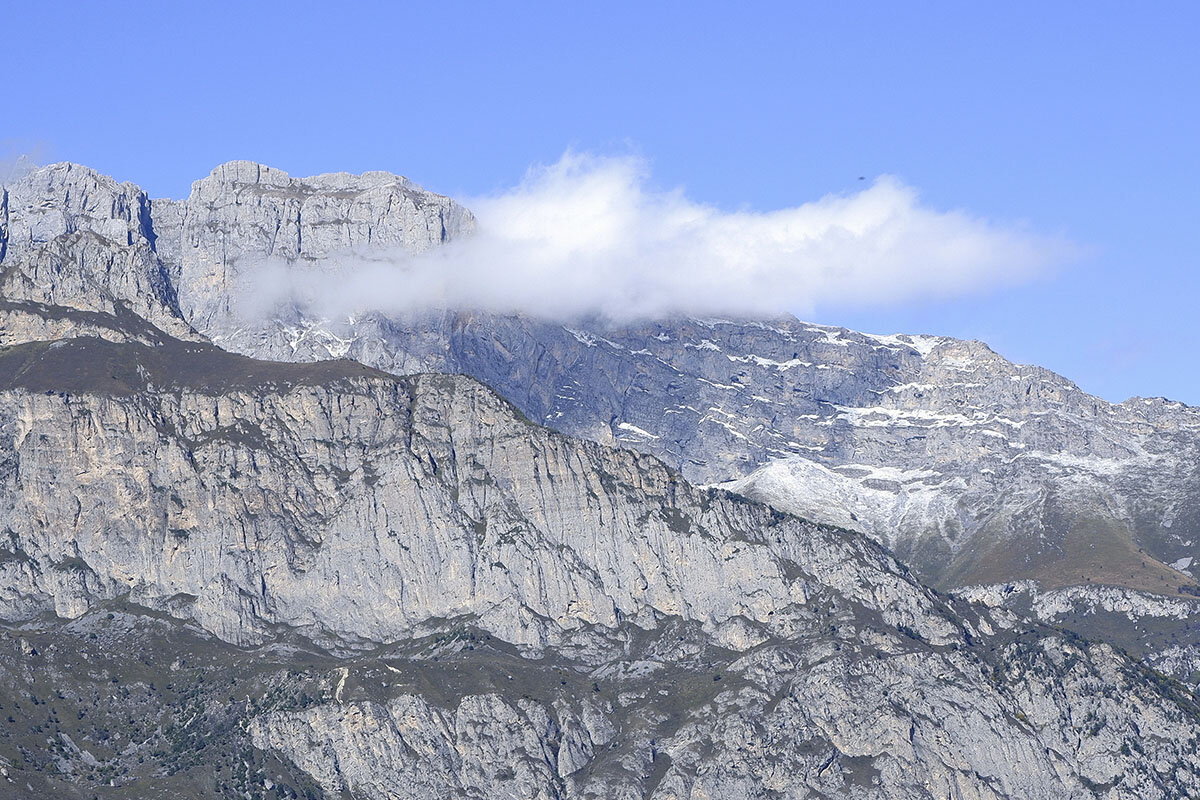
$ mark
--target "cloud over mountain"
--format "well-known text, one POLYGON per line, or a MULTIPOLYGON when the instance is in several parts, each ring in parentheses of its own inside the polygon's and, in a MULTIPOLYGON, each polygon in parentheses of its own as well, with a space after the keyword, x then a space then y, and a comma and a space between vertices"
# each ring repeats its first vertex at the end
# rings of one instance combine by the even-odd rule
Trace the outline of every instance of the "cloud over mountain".
POLYGON ((298 270, 278 264, 260 267, 261 301, 273 302, 292 294, 321 299, 324 312, 334 316, 363 309, 396 310, 428 306, 464 307, 559 316, 598 314, 619 318, 673 314, 745 314, 810 313, 816 308, 873 306, 949 297, 1029 280, 1073 258, 1078 248, 1067 240, 984 219, 959 210, 943 211, 923 205, 916 190, 892 176, 882 176, 860 192, 825 197, 776 211, 726 211, 690 199, 682 190, 660 191, 651 187, 647 165, 637 158, 568 153, 555 164, 531 169, 514 189, 495 195, 464 200, 480 220, 477 233, 423 255, 343 256, 335 269, 298 270))

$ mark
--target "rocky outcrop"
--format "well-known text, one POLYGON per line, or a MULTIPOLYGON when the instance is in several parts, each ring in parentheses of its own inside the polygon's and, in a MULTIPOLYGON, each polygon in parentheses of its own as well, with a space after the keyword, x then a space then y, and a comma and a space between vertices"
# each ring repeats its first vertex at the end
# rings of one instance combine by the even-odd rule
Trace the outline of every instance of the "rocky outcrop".
POLYGON ((1200 598, 1169 597, 1110 586, 1076 586, 1047 590, 1032 580, 1010 584, 967 587, 955 592, 956 596, 987 607, 997 613, 1037 619, 1046 624, 1064 628, 1115 645, 1153 669, 1183 682, 1194 691, 1200 688, 1200 631, 1194 621, 1200 616, 1200 598))
MULTIPOLYGON (((7 241, 0 262, 0 296, 5 304, 25 302, 57 307, 56 315, 63 318, 68 312, 99 312, 111 315, 129 315, 147 321, 175 337, 199 338, 182 319, 172 281, 155 250, 156 239, 145 194, 131 184, 121 184, 79 165, 58 164, 33 171, 4 189, 7 241)), ((35 314, 17 317, 10 306, 2 337, 10 341, 43 339, 48 330, 40 329, 35 314)))
MULTIPOLYGON (((554 797, 746 798, 782 796, 869 797, 1052 798, 1156 796, 1187 789, 1179 781, 1180 749, 1150 747, 1142 758, 1131 754, 1163 734, 1193 737, 1195 729, 1156 717, 1157 734, 1131 726, 1127 709, 1158 703, 1151 685, 1129 675, 1121 659, 1105 648, 1090 651, 1058 638, 1018 639, 1004 649, 1010 666, 991 671, 965 652, 931 654, 874 632, 861 630, 844 637, 764 645, 741 657, 707 651, 707 672, 659 659, 664 653, 635 652, 642 677, 602 678, 581 704, 546 692, 516 696, 516 691, 469 694, 439 706, 404 690, 406 664, 388 667, 401 684, 387 700, 354 699, 258 717, 250 727, 256 745, 284 752, 329 793, 363 797, 436 798, 448 790, 465 796, 554 797), (996 687, 981 698, 979 683, 996 687)), ((555 668, 577 680, 569 661, 554 660, 555 668)), ((449 671, 459 663, 443 656, 449 671)))
POLYGON ((753 798, 777 795, 870 798, 1187 797, 1196 791, 1195 721, 1185 698, 1109 649, 1045 631, 994 630, 974 644, 938 648, 862 614, 852 605, 813 603, 789 639, 767 639, 741 653, 721 646, 695 624, 668 619, 652 632, 631 625, 581 629, 533 659, 462 621, 444 624, 428 636, 335 658, 296 639, 246 651, 118 601, 67 622, 42 621, 0 630, 0 702, 9 718, 0 745, 0 791, 21 798, 112 793, 135 798, 159 796, 167 786, 187 797, 322 798, 554 797, 753 798))
POLYGON ((256 271, 269 263, 283 268, 303 270, 304 266, 337 255, 345 258, 364 253, 419 253, 470 232, 475 227, 471 213, 448 198, 428 192, 403 177, 381 172, 328 174, 294 179, 285 172, 251 162, 235 161, 217 167, 209 176, 194 183, 188 199, 179 202, 155 201, 153 207, 159 251, 172 268, 184 316, 197 328, 211 332, 242 310, 238 305, 243 293, 263 289, 253 281, 256 271))
POLYGON ((45 245, 65 235, 87 231, 120 245, 133 246, 143 242, 152 242, 154 237, 148 198, 138 187, 130 183, 120 183, 78 164, 60 163, 30 171, 4 187, 0 216, 3 220, 4 261, 18 260, 35 253, 45 245))
MULTIPOLYGON (((196 183, 186 201, 150 200, 136 185, 118 183, 83 166, 63 162, 34 170, 13 181, 0 192, 0 260, 4 268, 0 296, 7 300, 22 300, 82 310, 113 312, 119 304, 176 337, 194 338, 188 323, 207 331, 231 319, 245 295, 262 288, 251 281, 255 270, 269 264, 294 267, 329 257, 371 251, 418 253, 473 230, 471 213, 447 198, 425 191, 403 177, 375 171, 356 176, 340 172, 295 180, 284 172, 248 162, 229 162, 196 183)), ((25 340, 39 338, 30 331, 25 340)))

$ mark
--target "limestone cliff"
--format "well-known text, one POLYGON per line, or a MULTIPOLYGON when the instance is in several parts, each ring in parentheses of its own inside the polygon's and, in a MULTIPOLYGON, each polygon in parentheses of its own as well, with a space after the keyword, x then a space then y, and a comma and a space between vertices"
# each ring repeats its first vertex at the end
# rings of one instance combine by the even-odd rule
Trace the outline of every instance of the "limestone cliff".
MULTIPOLYGON (((48 610, 101 631, 118 608, 127 637, 148 637, 148 614, 164 613, 245 648, 314 641, 282 665, 241 675, 240 661, 260 657, 207 644, 208 678, 180 700, 230 743, 255 748, 255 787, 310 785, 327 796, 436 798, 449 791, 470 797, 766 797, 773 793, 855 797, 1178 797, 1200 788, 1200 719, 1192 696, 1108 647, 1079 641, 1011 614, 938 596, 861 534, 804 522, 718 490, 696 489, 655 458, 565 437, 532 424, 507 402, 468 378, 436 375, 397 378, 348 362, 285 364, 254 361, 204 345, 163 339, 157 346, 80 337, 9 347, 0 357, 0 517, 6 530, 0 614, 38 640, 20 661, 66 659, 71 634, 40 621, 48 610), (224 707, 212 692, 253 681, 264 701, 224 707)), ((120 726, 128 745, 84 756, 69 732, 54 787, 97 768, 117 786, 133 787, 146 757, 177 766, 186 717, 164 729, 120 726)), ((128 691, 162 714, 149 687, 186 673, 147 652, 128 691)), ((88 694, 85 670, 56 684, 64 705, 88 694)))
POLYGON ((0 193, 0 796, 18 797, 465 798, 1173 798, 1200 795, 1200 709, 1192 690, 1147 665, 1188 677, 1197 663, 1194 643, 1158 621, 1188 624, 1196 605, 1185 597, 1195 521, 1195 410, 1157 400, 1105 405, 1049 372, 1009 364, 979 344, 924 337, 876 337, 796 322, 667 321, 623 328, 433 310, 402 319, 370 314, 337 325, 294 307, 241 326, 235 305, 250 272, 269 261, 290 269, 334 269, 346 253, 423 250, 472 230, 469 212, 394 175, 299 178, 236 161, 198 182, 186 201, 161 201, 73 164, 37 169, 0 193), (881 541, 945 583, 1043 573, 1158 590, 1000 583, 947 596, 927 587, 881 541), (688 480, 729 484, 776 507, 688 480), (204 340, 276 358, 257 361, 204 340), (1137 645, 1127 653, 1098 639, 1137 645))

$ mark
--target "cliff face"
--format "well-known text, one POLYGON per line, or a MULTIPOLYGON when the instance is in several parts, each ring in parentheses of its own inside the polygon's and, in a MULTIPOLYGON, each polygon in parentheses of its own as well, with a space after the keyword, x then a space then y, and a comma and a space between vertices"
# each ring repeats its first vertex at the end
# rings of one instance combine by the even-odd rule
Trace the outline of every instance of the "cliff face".
POLYGON ((209 176, 194 183, 188 199, 181 201, 153 201, 153 215, 159 253, 174 275, 184 316, 197 328, 208 331, 236 315, 245 294, 260 289, 250 279, 266 264, 303 271, 305 265, 333 257, 370 253, 419 253, 473 231, 475 222, 470 212, 443 196, 428 192, 402 177, 377 171, 358 175, 339 173, 296 179, 277 169, 237 160, 216 168, 209 176))
POLYGON ((93 334, 106 327, 103 321, 87 320, 87 311, 144 320, 173 335, 185 338, 198 338, 183 320, 168 271, 155 251, 156 239, 145 194, 131 184, 121 184, 78 165, 59 164, 37 170, 0 191, 0 321, 0 344, 55 337, 69 330, 65 318, 91 326, 93 334))
POLYGON ((308 318, 293 308, 246 328, 232 322, 208 331, 223 347, 285 361, 347 356, 395 373, 432 370, 468 373, 498 390, 532 419, 573 435, 655 454, 698 483, 718 483, 801 516, 863 531, 890 547, 928 579, 944 586, 1033 578, 1058 586, 1101 582, 1172 594, 1197 584, 1189 567, 1200 559, 1200 413, 1177 402, 1136 399, 1115 405, 1093 397, 1048 370, 1010 363, 980 343, 932 337, 879 337, 788 320, 757 322, 675 320, 620 327, 583 323, 555 324, 519 316, 431 311, 402 317, 365 314, 340 324, 308 318))
MULTIPOLYGON (((1113 406, 1044 369, 1010 363, 980 343, 925 336, 874 336, 787 319, 763 321, 673 320, 621 326, 579 322, 563 325, 520 316, 429 310, 390 317, 364 309, 345 320, 322 319, 300 297, 262 308, 264 271, 279 279, 348 269, 362 259, 417 254, 474 230, 469 211, 385 172, 297 179, 262 165, 231 161, 197 183, 183 201, 148 201, 138 190, 69 164, 37 170, 9 189, 5 299, 101 311, 124 307, 178 337, 194 336, 188 325, 226 349, 270 360, 304 361, 348 357, 392 373, 455 372, 470 375, 499 391, 531 419, 575 436, 655 454, 699 484, 720 483, 786 511, 866 533, 898 553, 927 579, 947 587, 1031 578, 1056 586, 1102 583, 1170 594, 1197 589, 1190 565, 1200 559, 1200 413, 1174 402, 1136 399, 1113 406)), ((21 335, 6 334, 7 341, 60 335, 43 313, 23 313, 21 335)))
MULTIPOLYGON (((220 168, 182 203, 158 202, 72 165, 47 168, 5 191, 0 317, 0 609, 0 785, 9 797, 585 797, 1172 798, 1200 794, 1200 711, 1192 692, 1118 650, 1052 627, 1083 605, 1147 619, 1188 619, 1190 603, 1124 594, 1051 593, 1000 586, 948 598, 927 587, 874 540, 906 546, 906 515, 863 517, 860 492, 911 499, 925 488, 967 520, 984 489, 1107 491, 1141 475, 1095 465, 1153 455, 1168 467, 1187 452, 1192 411, 1160 404, 1102 407, 1047 372, 1025 375, 976 344, 908 337, 882 338, 791 322, 743 324, 689 321, 603 332, 522 319, 432 312, 406 321, 367 315, 337 345, 356 358, 479 375, 512 395, 515 405, 467 375, 386 373, 354 361, 310 361, 337 333, 276 318, 239 331, 226 290, 264 256, 298 267, 377 241, 416 251, 470 228, 466 212, 391 175, 300 179, 239 162, 220 168), (868 533, 803 520, 722 489, 696 487, 673 464, 695 475, 745 474, 760 460, 804 453, 816 476, 811 508, 868 533), (194 326, 223 343, 292 351, 286 362, 257 360, 215 347, 194 326), (1043 454, 1023 459, 988 447, 1001 429, 1011 431, 1004 447, 1043 454), (1089 447, 1095 459, 1080 466, 1062 454, 1089 447), (546 421, 599 441, 553 432, 546 421)), ((1189 506, 1175 506, 1175 525, 1187 525, 1189 506)), ((1186 669, 1193 650, 1168 655, 1186 669)))
MULTIPOLYGON (((10 347, 0 358, 0 518, 6 532, 0 615, 27 626, 51 608, 61 618, 89 620, 115 608, 139 609, 127 624, 161 611, 246 648, 307 639, 343 654, 323 663, 308 701, 294 700, 298 678, 275 676, 291 700, 235 713, 249 745, 295 766, 330 796, 441 797, 448 786, 469 796, 764 796, 771 791, 819 791, 836 796, 1069 797, 1111 783, 1113 797, 1177 796, 1200 787, 1193 742, 1200 731, 1192 700, 1156 688, 1151 675, 1107 647, 1076 642, 1000 611, 984 611, 936 596, 862 535, 803 522, 716 490, 695 489, 655 458, 568 438, 531 424, 498 396, 468 378, 434 375, 397 379, 345 361, 305 365, 254 362, 205 345, 166 341, 154 347, 78 338, 10 347), (1096 730, 1081 738, 1080 719, 1096 730)), ((215 681, 239 681, 236 650, 219 659, 215 681)), ((139 669, 171 681, 167 665, 153 657, 139 669)), ((152 752, 161 733, 126 734, 152 752)), ((130 754, 117 751, 105 764, 132 771, 130 754)), ((60 650, 63 634, 43 633, 60 650)))
POLYGON ((7 467, 4 473, 5 523, 17 557, 5 563, 5 615, 12 619, 48 600, 64 616, 77 616, 95 600, 121 597, 190 617, 223 638, 240 643, 262 642, 275 624, 287 624, 323 642, 388 641, 407 636, 428 620, 473 615, 504 640, 537 646, 553 639, 554 630, 663 614, 717 626, 737 616, 772 629, 822 584, 938 641, 949 634, 932 612, 931 599, 893 561, 863 539, 780 516, 717 491, 693 489, 654 458, 569 439, 532 425, 490 391, 467 378, 431 375, 399 380, 353 364, 261 365, 207 346, 166 343, 156 348, 74 339, 10 348, 0 359, 0 375, 7 375, 0 426, 7 467))

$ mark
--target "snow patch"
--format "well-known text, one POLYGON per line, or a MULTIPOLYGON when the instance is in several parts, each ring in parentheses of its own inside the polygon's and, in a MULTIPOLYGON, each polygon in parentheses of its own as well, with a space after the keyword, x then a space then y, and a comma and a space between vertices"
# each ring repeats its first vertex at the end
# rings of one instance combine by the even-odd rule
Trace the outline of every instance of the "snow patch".
POLYGON ((604 343, 617 350, 626 350, 626 348, 617 343, 603 337, 583 331, 564 326, 563 329, 569 333, 578 341, 588 347, 596 347, 600 343, 604 343))
POLYGON ((862 334, 867 337, 890 347, 906 347, 917 351, 922 358, 926 357, 938 346, 947 339, 943 337, 923 335, 895 334, 884 335, 862 334))
POLYGON ((624 431, 643 437, 651 439, 659 439, 660 437, 632 424, 625 422, 619 422, 616 427, 620 430, 624 431))
POLYGON ((1130 465, 1135 459, 1111 459, 1092 456, 1078 456, 1063 452, 1051 453, 1037 450, 1033 450, 1026 453, 1021 457, 1035 459, 1064 468, 1083 471, 1098 475, 1117 475, 1130 465))
POLYGON ((733 362, 752 363, 760 367, 767 368, 773 368, 780 371, 785 371, 797 367, 813 367, 812 363, 795 358, 784 361, 780 361, 750 354, 752 355, 736 356, 726 355, 727 359, 733 362))
POLYGON ((864 532, 890 546, 896 542, 899 527, 915 526, 920 529, 936 528, 943 521, 955 517, 959 486, 945 483, 931 487, 926 481, 937 474, 923 470, 904 470, 884 466, 856 464, 852 467, 864 473, 857 476, 845 475, 800 455, 794 455, 769 462, 743 478, 718 484, 718 487, 764 502, 780 510, 808 519, 864 532), (872 479, 889 481, 897 485, 893 488, 881 488, 863 483, 872 479))

